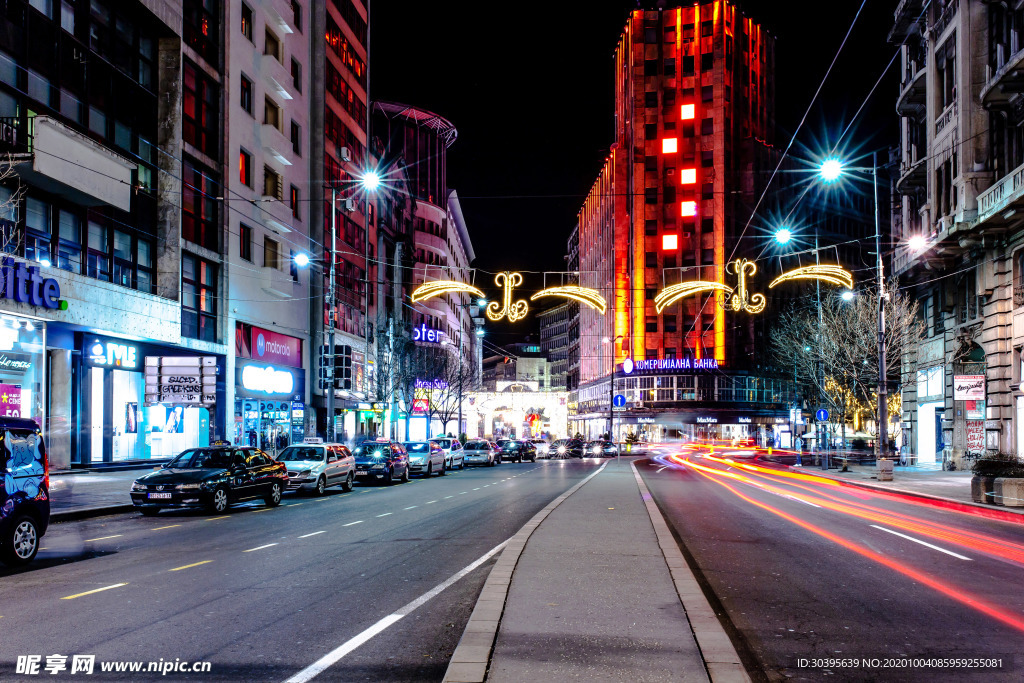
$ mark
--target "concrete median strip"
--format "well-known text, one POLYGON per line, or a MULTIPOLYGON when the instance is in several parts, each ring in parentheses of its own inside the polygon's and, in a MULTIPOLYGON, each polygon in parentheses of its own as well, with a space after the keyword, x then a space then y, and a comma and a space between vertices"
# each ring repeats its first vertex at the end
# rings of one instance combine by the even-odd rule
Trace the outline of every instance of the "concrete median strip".
POLYGON ((699 585, 692 571, 681 552, 669 528, 634 463, 630 463, 636 481, 656 534, 662 552, 706 666, 709 678, 714 683, 750 682, 749 677, 736 650, 699 585))
POLYGON ((486 678, 490 659, 514 570, 530 536, 547 516, 566 499, 587 483, 604 469, 607 463, 559 496, 536 514, 510 539, 490 572, 458 645, 453 654, 444 678, 444 683, 482 683, 486 678))

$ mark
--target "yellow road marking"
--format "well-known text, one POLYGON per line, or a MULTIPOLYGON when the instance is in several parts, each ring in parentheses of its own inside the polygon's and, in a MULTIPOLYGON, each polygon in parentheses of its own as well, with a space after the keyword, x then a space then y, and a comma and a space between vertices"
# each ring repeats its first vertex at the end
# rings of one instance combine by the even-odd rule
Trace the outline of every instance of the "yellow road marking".
POLYGON ((90 539, 86 539, 85 542, 90 542, 109 539, 115 538, 123 536, 122 534, 114 535, 90 539))
POLYGON ((212 562, 212 560, 207 560, 199 562, 179 567, 168 570, 169 571, 178 571, 198 566, 206 564, 212 562))
POLYGON ((61 598, 63 600, 69 600, 92 594, 108 590, 126 585, 128 585, 127 582, 124 582, 84 592, 61 598))
POLYGON ((177 527, 182 526, 179 524, 173 524, 175 525, 171 525, 160 527, 158 527, 151 530, 159 530, 177 527))
POLYGON ((209 518, 204 521, 213 521, 222 519, 226 519, 230 516, 220 516, 222 517, 209 518))

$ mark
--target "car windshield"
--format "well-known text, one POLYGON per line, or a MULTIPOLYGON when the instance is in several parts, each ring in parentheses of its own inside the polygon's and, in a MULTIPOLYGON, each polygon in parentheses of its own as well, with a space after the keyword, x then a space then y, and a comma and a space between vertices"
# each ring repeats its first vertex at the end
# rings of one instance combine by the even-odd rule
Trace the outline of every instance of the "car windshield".
POLYGON ((470 441, 465 445, 466 450, 488 450, 490 446, 487 441, 470 441))
POLYGON ((353 452, 354 455, 358 457, 362 456, 363 457, 379 455, 383 457, 387 456, 390 450, 388 444, 371 443, 373 444, 363 444, 357 447, 353 452))
POLYGON ((569 444, 569 440, 560 440, 553 442, 552 446, 568 446, 569 444))
POLYGON ((323 461, 324 448, 320 447, 298 446, 291 446, 286 448, 279 454, 277 459, 281 461, 323 461))
POLYGON ((166 466, 170 468, 182 469, 197 468, 225 468, 229 467, 231 459, 230 451, 226 450, 198 449, 191 449, 181 453, 166 466))
POLYGON ((408 442, 404 444, 408 452, 413 453, 417 453, 428 452, 430 449, 428 443, 422 442, 408 442))
POLYGON ((502 448, 505 450, 514 450, 520 447, 520 443, 513 441, 508 441, 502 444, 502 448))
POLYGON ((451 448, 452 442, 450 439, 433 439, 432 441, 437 444, 442 448, 446 449, 451 448))

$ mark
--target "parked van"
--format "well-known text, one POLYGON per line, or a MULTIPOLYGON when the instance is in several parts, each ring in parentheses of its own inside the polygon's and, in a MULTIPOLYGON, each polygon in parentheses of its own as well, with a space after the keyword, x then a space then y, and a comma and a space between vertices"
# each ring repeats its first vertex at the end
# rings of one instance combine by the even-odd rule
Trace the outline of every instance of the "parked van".
POLYGON ((41 538, 47 530, 50 512, 48 462, 41 430, 33 420, 10 417, 0 417, 0 520, 0 560, 10 566, 19 566, 31 562, 37 554, 41 538))

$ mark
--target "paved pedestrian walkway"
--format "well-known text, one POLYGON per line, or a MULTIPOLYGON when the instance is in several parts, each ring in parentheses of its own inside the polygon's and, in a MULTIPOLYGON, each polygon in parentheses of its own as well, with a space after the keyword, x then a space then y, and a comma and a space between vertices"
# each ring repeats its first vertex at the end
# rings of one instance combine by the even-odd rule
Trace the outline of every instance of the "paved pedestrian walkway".
POLYGON ((890 490, 910 492, 943 498, 964 503, 972 503, 971 492, 971 483, 972 473, 968 471, 951 472, 934 469, 895 466, 892 481, 878 481, 875 466, 850 465, 848 473, 833 469, 825 471, 815 467, 801 468, 811 474, 816 474, 839 480, 890 490))

